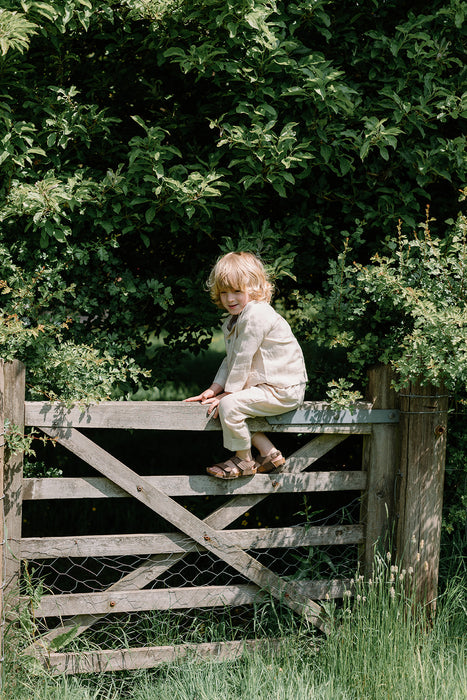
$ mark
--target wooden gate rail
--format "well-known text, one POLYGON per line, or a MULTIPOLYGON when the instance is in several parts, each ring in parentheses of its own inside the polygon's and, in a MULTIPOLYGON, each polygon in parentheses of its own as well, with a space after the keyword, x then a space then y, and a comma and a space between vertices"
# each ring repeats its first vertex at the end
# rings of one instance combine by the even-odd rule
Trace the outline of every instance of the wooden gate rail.
MULTIPOLYGON (((142 477, 89 439, 81 430, 100 428, 191 431, 221 430, 219 422, 208 417, 204 406, 179 402, 107 402, 87 407, 24 401, 24 368, 18 363, 0 363, 0 408, 5 419, 20 427, 37 427, 93 467, 101 476, 88 478, 45 478, 23 479, 21 455, 5 455, 2 472, 6 497, 4 503, 8 545, 4 550, 6 578, 5 585, 11 605, 15 600, 21 560, 134 555, 143 555, 149 558, 103 591, 94 593, 44 595, 34 614, 38 617, 64 617, 60 625, 43 635, 28 651, 43 659, 53 670, 73 672, 122 668, 147 667, 174 657, 173 647, 94 652, 81 662, 77 654, 57 652, 61 641, 79 635, 108 613, 238 605, 272 595, 322 629, 326 628, 322 607, 315 601, 326 596, 342 597, 347 581, 286 581, 251 556, 246 550, 338 544, 359 544, 364 571, 371 573, 375 543, 385 538, 399 506, 395 501, 400 454, 398 398, 390 388, 391 374, 387 367, 377 368, 370 373, 369 400, 345 411, 336 411, 323 402, 307 403, 301 408, 278 417, 249 420, 252 431, 310 434, 311 440, 287 458, 286 464, 275 473, 231 481, 216 480, 204 475, 142 477), (174 525, 176 533, 96 536, 21 538, 22 500, 101 498, 118 498, 131 496, 174 525), (276 493, 298 493, 346 490, 362 493, 361 523, 349 526, 318 526, 225 531, 227 526, 264 499, 276 493), (250 581, 240 585, 142 590, 190 553, 209 551, 250 581), (363 435, 363 463, 360 471, 304 471, 351 435, 363 435), (174 496, 228 496, 231 498, 202 521, 177 503, 174 496)), ((243 643, 212 644, 215 653, 230 655, 244 648, 243 643)), ((443 453, 438 443, 435 452, 438 458, 443 453)), ((199 646, 200 653, 207 653, 206 645, 199 646)), ((187 648, 194 645, 181 645, 179 655, 187 648)))
MULTIPOLYGON (((60 557, 69 557, 73 558, 135 555, 142 556, 156 552, 163 554, 198 552, 207 550, 188 537, 178 533, 165 533, 161 534, 119 535, 25 538, 21 539, 21 553, 23 559, 50 559, 60 557)), ((360 525, 314 526, 304 527, 243 529, 226 531, 225 538, 232 546, 241 538, 244 549, 294 548, 327 545, 364 544, 364 526, 360 525)))
MULTIPOLYGON (((89 406, 76 406, 70 407, 57 403, 25 401, 24 406, 24 420, 26 426, 46 428, 96 428, 192 431, 220 431, 220 422, 208 417, 206 406, 180 401, 165 402, 133 401, 106 402, 89 406)), ((329 405, 322 402, 308 402, 301 408, 276 417, 248 419, 252 431, 262 431, 287 433, 356 434, 371 434, 373 424, 398 423, 398 411, 374 409, 370 402, 355 405, 352 409, 341 411, 332 410, 329 405)))

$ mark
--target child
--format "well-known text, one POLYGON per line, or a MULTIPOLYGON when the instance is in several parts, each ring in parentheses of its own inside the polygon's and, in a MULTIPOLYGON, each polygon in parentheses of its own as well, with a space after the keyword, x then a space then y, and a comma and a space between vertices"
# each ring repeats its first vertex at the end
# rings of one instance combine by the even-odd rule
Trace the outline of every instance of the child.
POLYGON ((223 326, 226 348, 226 355, 210 387, 198 395, 185 400, 209 404, 208 413, 220 418, 223 431, 224 446, 236 454, 223 462, 207 468, 207 473, 218 478, 229 479, 269 472, 285 463, 285 459, 264 433, 258 432, 251 435, 246 421, 248 417, 277 415, 296 408, 303 400, 307 377, 302 351, 287 322, 269 304, 272 294, 272 285, 260 260, 252 252, 229 253, 218 260, 211 273, 208 282, 211 297, 215 304, 230 313, 223 326), (252 444, 260 454, 254 460, 251 450, 252 444))

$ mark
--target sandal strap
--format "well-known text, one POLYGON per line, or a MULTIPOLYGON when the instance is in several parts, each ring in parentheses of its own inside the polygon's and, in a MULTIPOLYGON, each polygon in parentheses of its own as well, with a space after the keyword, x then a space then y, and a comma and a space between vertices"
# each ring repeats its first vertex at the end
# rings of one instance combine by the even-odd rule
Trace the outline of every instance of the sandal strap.
POLYGON ((278 450, 277 450, 266 456, 257 456, 256 460, 258 464, 263 465, 264 463, 273 462, 278 459, 283 459, 283 457, 282 453, 278 450))
POLYGON ((241 473, 236 476, 247 475, 255 475, 257 466, 255 461, 253 460, 250 462, 243 460, 235 455, 222 462, 214 465, 214 466, 229 474, 237 470, 241 473))
POLYGON ((276 450, 269 455, 262 457, 258 457, 257 460, 258 467, 257 468, 257 472, 261 474, 269 473, 274 471, 282 466, 286 461, 280 451, 276 450))
POLYGON ((236 456, 233 456, 227 460, 224 464, 228 464, 230 462, 234 463, 235 468, 239 469, 242 472, 247 472, 247 474, 254 474, 256 471, 256 463, 253 459, 251 462, 244 460, 236 456))
POLYGON ((225 471, 230 472, 234 469, 239 469, 243 471, 240 464, 242 460, 236 456, 232 456, 234 457, 229 458, 223 462, 219 463, 213 466, 218 467, 225 471))

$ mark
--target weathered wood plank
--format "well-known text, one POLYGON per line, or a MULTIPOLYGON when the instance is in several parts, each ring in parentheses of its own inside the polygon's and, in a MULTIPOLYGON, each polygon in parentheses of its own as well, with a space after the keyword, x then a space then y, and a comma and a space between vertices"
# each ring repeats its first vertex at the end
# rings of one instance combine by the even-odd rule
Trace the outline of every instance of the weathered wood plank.
MULTIPOLYGON (((4 523, 6 538, 4 569, 4 585, 3 594, 6 607, 13 607, 15 604, 20 573, 20 555, 22 524, 22 486, 23 454, 21 450, 14 454, 6 449, 4 453, 3 476, 4 502, 4 523)), ((24 429, 25 366, 20 362, 16 361, 3 363, 3 421, 8 420, 21 434, 24 429)))
POLYGON ((262 640, 245 640, 139 648, 116 650, 109 650, 72 653, 47 653, 42 656, 43 663, 53 674, 70 674, 111 672, 123 670, 150 669, 163 664, 183 661, 184 659, 201 661, 205 659, 216 660, 220 662, 231 661, 238 659, 246 652, 251 653, 255 650, 273 650, 279 647, 279 640, 264 639, 262 640))
MULTIPOLYGON (((73 558, 115 556, 141 556, 157 554, 183 554, 196 551, 205 551, 204 547, 193 541, 190 537, 177 533, 158 534, 85 536, 59 537, 37 537, 23 538, 21 552, 23 560, 52 559, 63 557, 73 558)), ((245 550, 254 549, 284 548, 350 544, 361 544, 364 540, 363 525, 339 525, 337 526, 302 526, 282 528, 266 528, 234 530, 225 531, 225 538, 234 546, 238 546, 245 550)))
POLYGON ((329 407, 318 409, 313 406, 307 406, 305 405, 292 411, 266 418, 270 425, 291 425, 304 426, 310 424, 333 425, 388 424, 398 423, 399 415, 397 410, 392 410, 369 408, 356 405, 349 409, 344 409, 336 410, 329 407))
POLYGON ((261 588, 267 588, 274 597, 285 600, 287 605, 304 616, 322 630, 325 625, 321 607, 302 593, 300 583, 285 581, 258 561, 239 548, 233 547, 227 542, 223 533, 210 527, 164 493, 146 482, 136 473, 76 430, 67 428, 49 429, 43 428, 44 432, 54 438, 61 444, 116 483, 131 495, 195 540, 261 588))
MULTIPOLYGON (((74 614, 91 615, 106 615, 110 613, 128 613, 152 610, 160 611, 249 605, 270 599, 268 592, 250 584, 231 584, 227 586, 186 587, 163 589, 130 590, 123 592, 99 592, 50 595, 43 595, 38 604, 34 609, 34 615, 41 618, 69 616, 74 614)), ((341 597, 351 582, 342 580, 331 581, 301 581, 303 590, 310 598, 319 599, 341 597)), ((25 597, 19 600, 26 605, 31 601, 25 597)))
MULTIPOLYGON (((362 490, 366 488, 367 474, 363 471, 322 471, 303 474, 289 473, 258 474, 254 477, 228 481, 215 479, 206 475, 173 475, 142 477, 143 481, 148 483, 170 496, 240 495, 253 494, 290 493, 354 490, 362 490)), ((88 478, 29 478, 23 480, 23 500, 66 499, 128 497, 128 493, 107 479, 96 477, 88 478)))
MULTIPOLYGON (((26 425, 39 427, 92 428, 105 428, 192 431, 221 430, 220 422, 207 415, 207 407, 200 404, 182 402, 159 402, 139 401, 113 402, 109 401, 85 407, 79 406, 69 407, 63 404, 46 402, 25 402, 25 417, 26 425)), ((302 410, 306 412, 306 423, 293 424, 294 411, 285 414, 278 423, 270 423, 265 419, 251 419, 249 423, 252 430, 270 432, 321 432, 354 434, 366 434, 371 432, 371 426, 368 422, 367 412, 371 408, 359 406, 360 415, 366 415, 365 422, 358 423, 350 411, 338 412, 330 410, 328 405, 316 402, 305 403, 302 410)))
POLYGON ((259 419, 248 419, 249 429, 253 432, 292 433, 310 434, 349 435, 369 435, 372 431, 372 425, 367 423, 351 424, 321 424, 317 423, 299 424, 270 424, 259 419))
MULTIPOLYGON (((368 473, 368 484, 362 499, 361 520, 366 526, 366 540, 364 550, 360 558, 364 570, 367 576, 371 576, 374 563, 375 546, 388 548, 391 526, 394 516, 394 500, 396 476, 399 461, 398 438, 399 424, 380 424, 373 426, 372 435, 364 438, 363 467, 368 473)), ((398 413, 398 397, 392 386, 394 374, 391 368, 386 366, 378 366, 369 371, 368 395, 376 409, 384 408, 398 413)))
MULTIPOLYGON (((129 590, 133 588, 143 588, 163 574, 183 558, 185 554, 172 554, 168 560, 168 555, 154 555, 135 570, 124 576, 106 590, 129 590)), ((290 472, 298 473, 310 466, 344 441, 347 436, 339 435, 320 435, 303 446, 287 459, 286 463, 276 473, 286 470, 290 472)), ((246 495, 234 497, 206 517, 204 522, 217 529, 225 528, 250 509, 265 499, 268 495, 246 495)), ((38 645, 47 649, 47 644, 54 642, 55 648, 59 649, 59 640, 61 636, 69 641, 71 630, 74 636, 78 636, 95 623, 102 616, 82 615, 77 615, 41 636, 37 642, 28 648, 28 652, 34 653, 38 645)))
MULTIPOLYGON (((100 615, 111 613, 117 613, 156 610, 162 611, 193 608, 208 608, 212 607, 245 605, 264 599, 265 594, 253 585, 233 585, 227 586, 211 586, 161 589, 131 590, 123 592, 88 592, 80 594, 70 594, 44 595, 34 610, 35 617, 59 617, 77 614, 100 615)), ((27 598, 22 602, 27 603, 27 598)))
POLYGON ((398 504, 396 541, 397 555, 405 568, 413 567, 416 599, 435 608, 437 592, 440 546, 447 427, 448 394, 442 389, 414 382, 401 392, 401 437, 400 488, 398 504))

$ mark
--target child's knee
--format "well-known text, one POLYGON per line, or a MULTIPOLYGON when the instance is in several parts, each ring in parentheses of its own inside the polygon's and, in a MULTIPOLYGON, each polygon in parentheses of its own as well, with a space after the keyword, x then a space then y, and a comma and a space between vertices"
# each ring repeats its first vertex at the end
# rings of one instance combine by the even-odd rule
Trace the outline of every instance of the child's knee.
POLYGON ((235 412, 237 407, 237 402, 233 393, 222 398, 219 403, 218 408, 219 412, 219 416, 221 419, 228 418, 231 414, 235 412))

